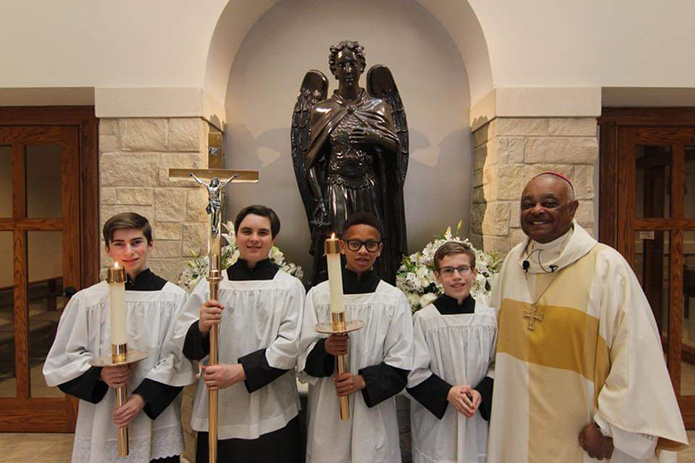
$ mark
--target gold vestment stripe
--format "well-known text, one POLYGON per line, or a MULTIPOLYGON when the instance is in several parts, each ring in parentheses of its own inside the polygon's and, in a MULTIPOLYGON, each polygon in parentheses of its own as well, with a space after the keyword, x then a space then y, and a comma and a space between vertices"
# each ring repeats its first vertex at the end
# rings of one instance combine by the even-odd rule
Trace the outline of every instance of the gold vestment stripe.
POLYGON ((528 320, 523 317, 525 309, 529 309, 531 304, 508 299, 504 299, 499 316, 499 329, 498 352, 507 353, 520 360, 533 364, 574 371, 595 384, 598 387, 602 386, 609 369, 609 353, 605 341, 599 334, 599 320, 580 310, 570 308, 538 304, 539 311, 544 313, 543 323, 537 323, 534 331, 527 330, 528 320))

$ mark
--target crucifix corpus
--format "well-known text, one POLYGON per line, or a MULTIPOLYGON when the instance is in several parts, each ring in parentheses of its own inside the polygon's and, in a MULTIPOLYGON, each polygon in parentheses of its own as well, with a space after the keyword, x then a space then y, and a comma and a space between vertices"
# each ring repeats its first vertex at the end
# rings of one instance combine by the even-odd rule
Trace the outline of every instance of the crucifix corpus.
MULTIPOLYGON (((257 183, 259 179, 259 171, 241 170, 211 169, 169 169, 169 178, 191 179, 206 188, 209 196, 208 204, 206 208, 210 221, 208 244, 209 266, 209 274, 207 278, 209 285, 210 299, 217 300, 219 295, 219 286, 222 279, 221 270, 221 227, 222 205, 221 196, 223 188, 230 183, 257 183)), ((218 403, 218 390, 208 390, 208 401, 209 463, 216 463, 217 459, 218 403)), ((210 351, 208 365, 217 365, 219 356, 219 325, 213 325, 210 331, 210 351)))

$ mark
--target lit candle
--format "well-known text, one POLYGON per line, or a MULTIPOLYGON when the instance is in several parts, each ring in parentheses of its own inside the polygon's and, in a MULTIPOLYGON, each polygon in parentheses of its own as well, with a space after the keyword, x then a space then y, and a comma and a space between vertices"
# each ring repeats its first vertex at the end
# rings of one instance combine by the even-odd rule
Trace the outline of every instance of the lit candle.
POLYGON ((327 264, 329 284, 331 311, 333 313, 344 313, 344 307, 343 288, 342 279, 341 264, 339 242, 334 233, 329 238, 325 240, 325 252, 327 259, 327 264))
POLYGON ((109 267, 107 275, 107 281, 109 285, 110 295, 111 331, 111 345, 127 345, 126 311, 125 300, 125 284, 126 278, 125 273, 125 269, 116 262, 113 267, 109 267))

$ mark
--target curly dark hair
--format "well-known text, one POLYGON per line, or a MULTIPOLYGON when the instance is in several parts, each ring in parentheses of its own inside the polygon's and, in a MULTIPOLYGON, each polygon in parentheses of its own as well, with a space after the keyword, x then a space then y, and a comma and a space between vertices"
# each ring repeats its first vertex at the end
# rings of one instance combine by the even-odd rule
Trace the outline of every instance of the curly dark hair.
POLYGON ((357 58, 363 72, 366 66, 366 58, 364 52, 364 48, 357 41, 343 40, 330 47, 329 62, 329 67, 331 72, 335 77, 336 73, 336 59, 339 52, 347 49, 353 52, 357 58))

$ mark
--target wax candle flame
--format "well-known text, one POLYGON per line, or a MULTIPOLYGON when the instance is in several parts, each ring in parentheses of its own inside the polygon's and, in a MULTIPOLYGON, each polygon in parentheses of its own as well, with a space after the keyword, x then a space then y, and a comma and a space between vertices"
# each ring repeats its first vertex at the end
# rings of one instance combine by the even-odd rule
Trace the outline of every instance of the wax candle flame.
POLYGON ((335 232, 332 232, 331 237, 330 239, 333 240, 337 239, 336 238, 335 232))
POLYGON ((118 262, 116 261, 115 260, 114 267, 114 268, 118 268, 119 266, 118 262))

